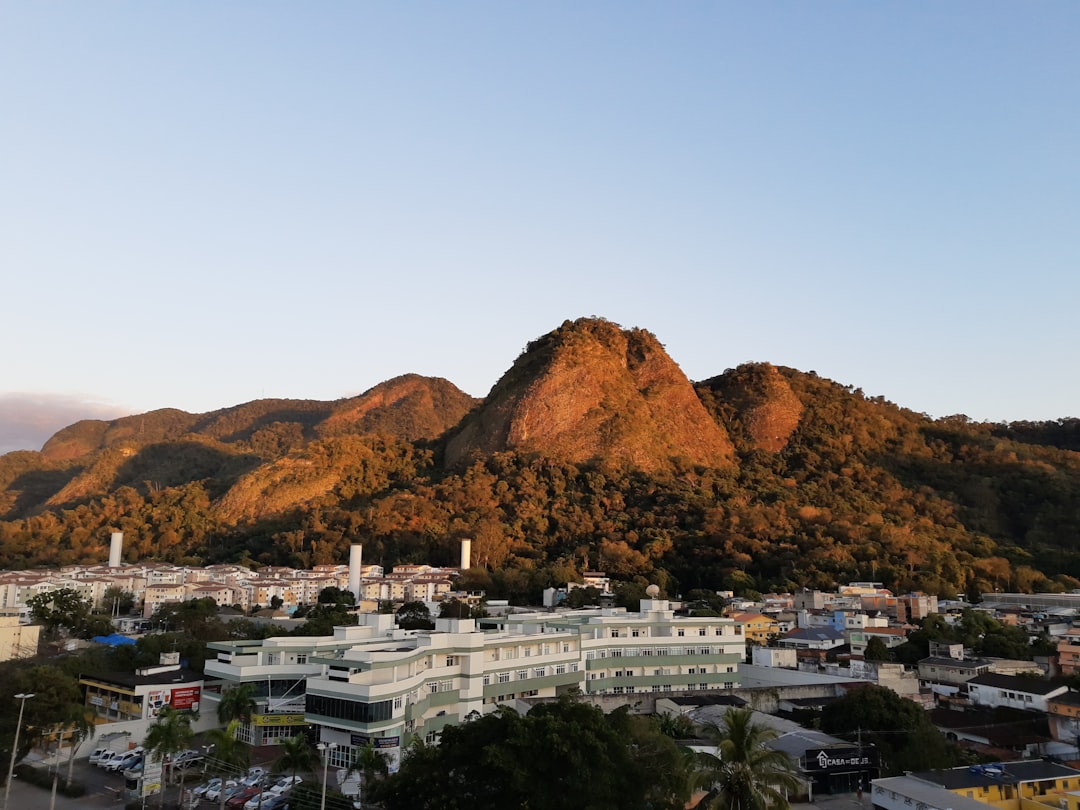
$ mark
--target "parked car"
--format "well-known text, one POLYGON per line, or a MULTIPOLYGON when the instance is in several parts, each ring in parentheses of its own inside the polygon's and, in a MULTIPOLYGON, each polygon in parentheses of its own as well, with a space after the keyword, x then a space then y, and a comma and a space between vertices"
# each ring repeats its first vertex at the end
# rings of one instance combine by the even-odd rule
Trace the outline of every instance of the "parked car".
POLYGON ((117 757, 112 757, 104 767, 107 771, 116 772, 120 772, 137 764, 142 762, 143 756, 142 751, 136 752, 129 752, 117 757))
POLYGON ((118 752, 109 750, 102 754, 95 763, 98 767, 105 768, 108 764, 111 761, 115 758, 119 758, 123 756, 125 752, 118 752))
POLYGON ((222 777, 216 777, 211 779, 207 782, 200 785, 193 790, 193 794, 197 797, 201 798, 206 795, 207 791, 219 789, 222 782, 222 777))
MULTIPOLYGON (((207 800, 214 801, 219 801, 223 788, 221 780, 217 780, 218 784, 205 792, 204 796, 207 800)), ((239 786, 237 782, 233 780, 228 780, 224 785, 224 791, 228 794, 231 790, 234 794, 239 786)))
POLYGON ((243 810, 257 810, 257 808, 261 807, 265 799, 273 795, 269 793, 266 789, 261 789, 256 793, 248 798, 243 806, 243 810))
POLYGON ((262 792, 261 788, 254 786, 249 786, 240 790, 228 798, 226 802, 226 807, 237 808, 244 808, 249 800, 262 792))
POLYGON ((297 784, 301 783, 304 780, 298 776, 284 776, 269 788, 269 792, 277 795, 281 795, 287 793, 297 784))
POLYGON ((100 747, 95 749, 91 752, 88 763, 96 765, 105 754, 112 754, 112 750, 105 747, 100 747))

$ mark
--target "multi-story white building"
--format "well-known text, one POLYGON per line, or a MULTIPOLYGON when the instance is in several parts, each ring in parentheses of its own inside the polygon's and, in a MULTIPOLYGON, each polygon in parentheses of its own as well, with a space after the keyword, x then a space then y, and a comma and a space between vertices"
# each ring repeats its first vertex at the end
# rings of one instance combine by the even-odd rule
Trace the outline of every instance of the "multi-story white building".
MULTIPOLYGON (((738 682, 737 665, 744 655, 742 628, 730 618, 677 618, 665 600, 642 600, 640 613, 614 609, 557 613, 517 614, 500 620, 485 620, 490 629, 479 629, 473 620, 439 619, 435 631, 406 632, 392 629, 392 616, 365 613, 362 627, 337 628, 335 637, 272 639, 234 644, 211 643, 219 658, 206 664, 206 678, 220 678, 225 689, 229 682, 267 683, 272 693, 274 680, 291 680, 292 697, 304 678, 306 722, 317 727, 319 740, 337 746, 330 750, 331 765, 349 765, 359 747, 372 743, 394 762, 413 735, 434 741, 443 727, 527 698, 553 698, 575 690, 588 695, 622 695, 646 692, 664 693, 733 688, 738 682)), ((281 715, 272 697, 268 714, 281 715)))

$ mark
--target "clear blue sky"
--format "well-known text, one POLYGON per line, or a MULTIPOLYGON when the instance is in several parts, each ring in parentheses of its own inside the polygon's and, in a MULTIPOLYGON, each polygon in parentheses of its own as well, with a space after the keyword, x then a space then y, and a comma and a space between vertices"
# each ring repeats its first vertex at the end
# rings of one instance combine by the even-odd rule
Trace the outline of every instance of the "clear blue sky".
POLYGON ((707 378, 745 361, 768 361, 818 373, 929 414, 1005 420, 1080 416, 1080 46, 1080 4, 827 2, 409 2, 9 2, 0 3, 0 259, 4 303, 0 328, 0 403, 13 413, 98 415, 172 407, 201 412, 263 397, 338 399, 407 371, 446 377, 473 395, 483 396, 529 341, 575 316, 597 315, 654 332, 692 380, 707 378))

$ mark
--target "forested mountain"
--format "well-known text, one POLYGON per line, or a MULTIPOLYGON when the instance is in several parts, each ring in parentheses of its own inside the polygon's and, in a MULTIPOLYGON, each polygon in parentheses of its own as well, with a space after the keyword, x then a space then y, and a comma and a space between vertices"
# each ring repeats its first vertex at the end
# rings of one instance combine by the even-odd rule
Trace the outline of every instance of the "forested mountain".
POLYGON ((104 561, 110 530, 125 531, 125 557, 193 562, 241 561, 305 566, 346 560, 348 542, 362 541, 367 561, 454 563, 459 539, 473 538, 472 583, 513 598, 528 598, 588 567, 640 584, 653 580, 673 592, 702 587, 745 591, 829 585, 849 579, 878 579, 897 589, 918 588, 948 595, 963 591, 1080 588, 1080 423, 1073 419, 1050 423, 976 424, 961 416, 935 420, 810 373, 764 364, 746 364, 694 386, 650 333, 583 318, 534 341, 480 404, 444 380, 408 376, 389 381, 354 399, 336 402, 260 401, 201 416, 166 410, 109 422, 82 422, 60 431, 41 451, 0 455, 0 567, 104 561))

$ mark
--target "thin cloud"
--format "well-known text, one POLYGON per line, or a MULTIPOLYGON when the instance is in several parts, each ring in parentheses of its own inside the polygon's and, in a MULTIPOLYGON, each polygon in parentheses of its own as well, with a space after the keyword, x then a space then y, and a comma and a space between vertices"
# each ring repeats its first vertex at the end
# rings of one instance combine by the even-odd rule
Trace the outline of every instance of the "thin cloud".
POLYGON ((0 454, 18 450, 40 450, 44 443, 60 429, 84 419, 115 419, 129 412, 120 406, 71 395, 24 393, 0 394, 0 454))

